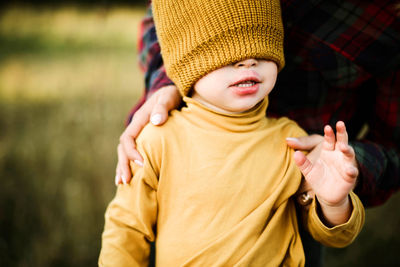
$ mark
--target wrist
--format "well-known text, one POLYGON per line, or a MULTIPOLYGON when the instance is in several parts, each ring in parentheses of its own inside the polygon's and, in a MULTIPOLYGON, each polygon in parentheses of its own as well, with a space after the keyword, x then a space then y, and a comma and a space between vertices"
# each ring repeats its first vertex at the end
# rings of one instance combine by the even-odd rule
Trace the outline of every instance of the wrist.
POLYGON ((318 213, 321 220, 326 226, 331 227, 347 222, 351 215, 352 210, 352 206, 349 194, 343 200, 338 203, 333 204, 327 203, 321 200, 316 197, 316 199, 318 206, 318 213))

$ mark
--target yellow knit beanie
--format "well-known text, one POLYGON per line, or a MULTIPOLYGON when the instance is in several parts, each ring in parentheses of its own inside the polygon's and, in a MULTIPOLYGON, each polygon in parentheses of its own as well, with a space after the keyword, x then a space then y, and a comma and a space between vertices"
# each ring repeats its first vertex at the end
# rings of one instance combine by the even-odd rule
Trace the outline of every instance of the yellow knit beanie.
POLYGON ((249 58, 267 59, 276 62, 280 71, 284 66, 283 39, 284 35, 281 17, 280 0, 153 0, 152 5, 156 30, 167 75, 178 87, 182 95, 188 95, 195 82, 208 73, 221 67, 249 58))

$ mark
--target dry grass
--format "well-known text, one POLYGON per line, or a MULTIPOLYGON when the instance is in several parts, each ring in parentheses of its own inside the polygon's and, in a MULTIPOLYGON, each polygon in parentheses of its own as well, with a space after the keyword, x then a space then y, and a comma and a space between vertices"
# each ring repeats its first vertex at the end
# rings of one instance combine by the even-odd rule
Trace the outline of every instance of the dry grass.
POLYGON ((2 44, 0 51, 0 80, 1 96, 10 99, 19 98, 21 94, 28 98, 33 99, 53 97, 57 98, 71 97, 88 94, 113 94, 121 92, 126 94, 132 94, 132 88, 138 88, 142 87, 141 76, 136 65, 136 40, 138 33, 138 22, 143 15, 144 9, 137 10, 124 8, 107 10, 103 9, 83 10, 70 7, 61 9, 36 9, 16 8, 5 11, 0 18, 0 40, 2 44))
POLYGON ((57 9, 37 9, 17 8, 4 11, 0 19, 0 138, 0 177, 1 181, 0 200, 0 266, 95 266, 100 246, 100 237, 104 221, 103 216, 105 207, 112 197, 115 189, 113 181, 116 158, 115 150, 125 117, 143 89, 142 76, 137 66, 136 53, 136 40, 138 25, 145 9, 130 9, 124 8, 107 10, 101 9, 85 10, 69 7, 57 9))

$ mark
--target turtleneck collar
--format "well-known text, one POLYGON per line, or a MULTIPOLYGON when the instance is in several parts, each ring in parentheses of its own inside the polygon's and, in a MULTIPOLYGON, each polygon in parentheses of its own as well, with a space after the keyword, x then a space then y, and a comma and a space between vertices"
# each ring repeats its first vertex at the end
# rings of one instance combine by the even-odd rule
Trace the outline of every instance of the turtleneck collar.
POLYGON ((195 100, 189 97, 184 97, 183 100, 187 103, 187 107, 182 109, 182 114, 194 124, 206 130, 213 130, 217 131, 220 130, 234 132, 244 132, 253 131, 263 126, 267 123, 266 112, 268 105, 268 99, 267 97, 250 110, 240 113, 234 114, 217 112, 207 107, 195 100))

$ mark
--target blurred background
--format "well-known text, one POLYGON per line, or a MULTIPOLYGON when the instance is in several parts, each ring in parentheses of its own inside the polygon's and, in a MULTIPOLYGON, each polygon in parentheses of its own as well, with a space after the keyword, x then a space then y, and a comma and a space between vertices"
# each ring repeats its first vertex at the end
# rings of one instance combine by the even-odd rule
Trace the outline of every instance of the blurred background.
MULTIPOLYGON (((143 76, 138 67, 136 52, 139 23, 145 12, 145 1, 88 1, 42 1, 9 2, 0 4, 0 266, 96 266, 98 254, 100 250, 105 208, 115 193, 114 178, 117 159, 116 150, 118 139, 124 128, 124 122, 130 109, 137 101, 143 90, 143 76)), ((397 254, 400 246, 400 194, 396 194, 383 206, 367 210, 367 221, 361 235, 350 247, 343 249, 327 249, 325 257, 326 266, 400 266, 400 258, 397 254)))

